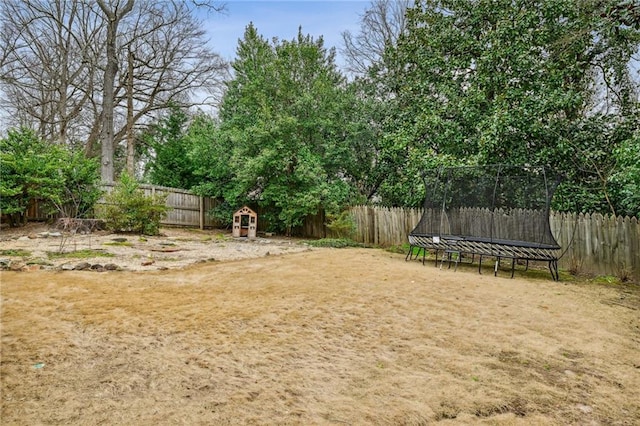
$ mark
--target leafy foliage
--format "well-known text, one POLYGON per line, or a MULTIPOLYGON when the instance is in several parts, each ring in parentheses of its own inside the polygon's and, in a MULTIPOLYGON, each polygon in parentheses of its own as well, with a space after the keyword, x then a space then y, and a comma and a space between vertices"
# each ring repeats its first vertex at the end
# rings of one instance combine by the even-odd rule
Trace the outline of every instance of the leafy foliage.
POLYGON ((70 258, 77 259, 82 259, 98 257, 115 257, 114 253, 110 253, 103 250, 97 249, 81 249, 83 250, 78 250, 66 252, 47 252, 47 257, 50 259, 70 258))
POLYGON ((233 150, 233 139, 230 133, 222 132, 216 122, 211 118, 203 114, 198 114, 193 120, 187 133, 187 137, 192 148, 189 154, 189 159, 194 169, 194 175, 199 183, 191 189, 202 196, 210 196, 222 200, 208 213, 224 226, 231 226, 232 216, 237 209, 237 196, 233 189, 233 183, 235 176, 231 161, 233 150))
POLYGON ((340 238, 352 238, 356 230, 356 224, 353 217, 348 210, 346 210, 337 215, 333 214, 329 214, 327 217, 327 227, 332 233, 340 238))
POLYGON ((617 188, 617 196, 618 214, 633 216, 640 218, 640 131, 636 127, 635 133, 618 145, 614 152, 614 156, 618 165, 618 170, 612 175, 611 180, 614 187, 617 188))
POLYGON ((173 105, 168 116, 160 119, 159 122, 149 127, 142 137, 145 144, 151 152, 151 159, 147 164, 147 172, 149 181, 154 184, 169 187, 189 189, 196 184, 193 168, 188 156, 190 147, 186 133, 188 117, 184 111, 173 105))
POLYGON ((0 250, 0 256, 7 256, 26 257, 30 257, 32 256, 32 252, 27 250, 19 249, 9 249, 5 250, 0 250))
POLYGON ((387 129, 385 147, 393 171, 382 185, 392 189, 388 193, 405 194, 398 201, 413 204, 407 191, 417 172, 431 164, 450 161, 486 164, 498 163, 544 165, 566 178, 565 193, 570 199, 566 205, 608 210, 614 201, 608 183, 615 170, 612 154, 625 139, 625 124, 637 106, 627 65, 632 54, 637 51, 640 32, 606 16, 606 7, 616 2, 576 2, 568 0, 548 0, 536 2, 525 0, 443 0, 418 3, 408 11, 406 32, 400 37, 397 47, 390 46, 385 55, 385 65, 388 72, 375 82, 385 88, 390 105, 388 117, 383 123, 387 129), (593 196, 592 201, 573 193, 593 196))
POLYGON ((13 226, 26 222, 26 212, 32 202, 37 201, 52 213, 57 210, 66 217, 86 217, 92 210, 94 204, 100 196, 100 191, 97 186, 98 176, 98 164, 93 160, 87 159, 80 153, 71 152, 62 147, 44 142, 30 129, 23 128, 18 130, 9 130, 7 137, 0 141, 1 170, 0 189, 0 209, 2 213, 10 216, 13 226))
POLYGON ((312 246, 317 247, 346 248, 349 247, 363 247, 363 243, 359 243, 347 238, 323 238, 325 239, 313 240, 307 241, 306 243, 312 246))
POLYGON ((355 102, 355 97, 345 89, 345 82, 335 65, 333 52, 325 49, 321 38, 316 40, 299 32, 297 37, 290 41, 274 40, 272 44, 259 35, 255 27, 249 25, 238 47, 236 60, 233 64, 235 78, 229 84, 221 109, 221 127, 207 143, 195 149, 201 161, 197 173, 207 178, 198 188, 209 195, 222 196, 231 207, 254 201, 262 207, 266 221, 278 230, 288 232, 301 223, 304 217, 321 209, 337 212, 355 196, 350 181, 357 154, 350 139, 353 134, 344 130, 349 118, 349 109, 355 102))
POLYGON ((99 165, 97 159, 91 158, 86 158, 82 152, 75 151, 69 151, 64 154, 65 160, 59 171, 62 176, 64 183, 61 188, 61 202, 55 206, 62 217, 73 218, 87 218, 93 215, 95 205, 102 195, 103 192, 98 185, 99 179, 99 165))
POLYGON ((167 212, 166 198, 160 195, 146 196, 135 179, 124 172, 110 194, 105 196, 105 205, 101 213, 108 229, 115 231, 141 233, 147 235, 158 235, 161 220, 167 212))

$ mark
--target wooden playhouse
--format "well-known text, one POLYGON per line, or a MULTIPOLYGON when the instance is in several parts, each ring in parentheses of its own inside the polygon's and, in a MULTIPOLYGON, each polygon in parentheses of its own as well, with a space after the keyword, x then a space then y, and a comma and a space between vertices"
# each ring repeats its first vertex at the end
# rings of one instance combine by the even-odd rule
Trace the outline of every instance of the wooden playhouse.
POLYGON ((255 238, 257 233, 257 213, 252 210, 249 207, 245 206, 234 213, 233 220, 232 237, 240 237, 255 238))

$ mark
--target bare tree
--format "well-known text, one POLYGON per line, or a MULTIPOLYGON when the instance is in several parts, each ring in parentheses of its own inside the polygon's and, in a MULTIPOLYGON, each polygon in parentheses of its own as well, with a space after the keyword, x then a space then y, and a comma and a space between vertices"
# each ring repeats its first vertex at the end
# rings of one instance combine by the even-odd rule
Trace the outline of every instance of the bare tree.
POLYGON ((361 17, 360 22, 360 31, 356 36, 347 31, 342 33, 344 46, 341 50, 346 59, 347 71, 359 75, 365 75, 371 66, 381 64, 385 48, 389 45, 395 45, 398 39, 405 29, 406 25, 405 14, 412 0, 372 0, 369 6, 361 17))
MULTIPOLYGON (((123 22, 122 51, 131 51, 133 55, 123 58, 122 62, 128 64, 128 73, 122 75, 116 86, 116 113, 120 114, 120 124, 115 133, 115 141, 127 140, 127 169, 134 170, 133 158, 135 139, 132 133, 132 123, 143 122, 157 112, 165 110, 171 105, 179 105, 186 108, 197 105, 217 103, 221 97, 224 79, 228 76, 227 65, 220 57, 209 49, 201 23, 193 17, 191 10, 184 1, 173 1, 155 2, 148 1, 139 3, 130 20, 123 22), (130 105, 125 109, 124 104, 130 105)), ((209 3, 201 3, 202 7, 215 7, 209 3)))
POLYGON ((42 137, 53 142, 81 141, 87 155, 97 155, 98 146, 102 151, 102 178, 106 181, 113 180, 115 147, 127 140, 129 153, 134 151, 136 129, 171 105, 187 107, 218 102, 227 72, 227 64, 209 48, 201 24, 192 12, 198 7, 216 13, 224 9, 212 0, 193 1, 183 0, 99 0, 93 3, 82 0, 7 0, 0 3, 1 34, 0 39, 0 83, 4 94, 1 105, 16 121, 39 129, 42 137))
POLYGON ((112 4, 107 5, 104 0, 97 0, 97 4, 105 15, 107 24, 106 43, 106 64, 103 79, 102 115, 100 139, 102 155, 101 156, 101 180, 104 182, 112 182, 114 179, 114 167, 113 163, 114 153, 114 129, 113 116, 115 95, 114 90, 115 80, 119 67, 119 60, 117 54, 118 27, 123 18, 133 9, 134 4, 134 0, 127 0, 122 6, 119 0, 112 4))
POLYGON ((0 6, 1 31, 0 82, 4 95, 0 105, 19 125, 33 125, 44 139, 61 143, 76 139, 86 131, 85 123, 79 119, 84 113, 84 108, 91 98, 95 77, 96 49, 100 49, 101 29, 99 19, 92 10, 81 6, 78 1, 62 0, 5 0, 0 6))
POLYGON ((130 46, 129 46, 127 58, 127 80, 126 84, 127 92, 127 113, 126 128, 127 146, 126 169, 130 176, 135 176, 135 145, 134 122, 134 102, 133 98, 134 80, 134 56, 130 46))

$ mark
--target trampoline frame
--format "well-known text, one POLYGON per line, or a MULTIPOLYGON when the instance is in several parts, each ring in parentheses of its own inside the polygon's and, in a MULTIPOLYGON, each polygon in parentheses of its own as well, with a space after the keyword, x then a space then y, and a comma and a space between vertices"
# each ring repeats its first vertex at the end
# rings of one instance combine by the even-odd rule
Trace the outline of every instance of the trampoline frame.
MULTIPOLYGON (((547 238, 540 238, 538 242, 525 241, 494 238, 497 221, 504 213, 501 206, 496 206, 496 190, 503 171, 514 168, 520 170, 534 169, 517 166, 499 165, 482 166, 442 167, 437 170, 436 179, 446 178, 450 176, 450 170, 485 168, 495 170, 493 181, 493 200, 490 207, 487 211, 490 216, 490 231, 483 236, 473 235, 449 235, 442 232, 448 232, 441 221, 446 220, 448 209, 446 199, 449 182, 445 183, 442 187, 444 191, 440 198, 432 199, 426 198, 424 204, 425 210, 420 222, 408 235, 410 249, 405 259, 410 261, 413 257, 413 252, 416 247, 422 250, 422 262, 425 263, 426 250, 435 251, 436 267, 439 260, 438 256, 441 251, 440 267, 446 260, 451 265, 455 253, 455 268, 464 255, 472 255, 471 262, 475 261, 475 256, 479 255, 479 264, 478 269, 481 274, 483 257, 491 257, 496 259, 494 273, 496 277, 502 259, 511 259, 511 277, 513 278, 517 261, 525 261, 527 270, 530 261, 548 262, 548 267, 554 281, 559 281, 558 262, 561 247, 557 243, 550 230, 548 220, 550 201, 559 182, 558 178, 550 186, 544 168, 538 168, 538 175, 544 179, 544 187, 546 202, 540 213, 547 212, 546 231, 541 228, 541 235, 547 234, 547 238), (439 216, 440 225, 435 227, 429 225, 426 229, 421 226, 426 217, 439 217, 426 215, 433 214, 434 209, 440 211, 439 216)), ((428 188, 427 175, 422 175, 428 188)), ((519 205, 512 206, 507 208, 519 208, 519 205)), ((420 250, 415 257, 419 258, 420 250)), ((521 206, 525 208, 530 206, 521 206)))
MULTIPOLYGON (((457 254, 456 262, 456 269, 461 257, 465 255, 472 255, 472 261, 479 255, 478 270, 481 274, 483 257, 492 257, 496 259, 493 276, 497 276, 501 259, 511 259, 511 278, 514 277, 516 263, 520 260, 525 261, 527 271, 530 261, 542 261, 548 263, 548 267, 554 281, 559 281, 558 263, 560 246, 536 244, 530 242, 507 240, 492 240, 474 237, 454 236, 440 236, 424 234, 412 234, 409 237, 410 248, 405 260, 414 260, 413 252, 416 247, 422 250, 422 263, 425 264, 426 258, 426 250, 433 250, 435 254, 435 267, 439 263, 438 253, 442 251, 441 266, 446 260, 451 265, 452 259, 452 254, 457 254)), ((415 256, 416 260, 420 255, 420 251, 415 256)))

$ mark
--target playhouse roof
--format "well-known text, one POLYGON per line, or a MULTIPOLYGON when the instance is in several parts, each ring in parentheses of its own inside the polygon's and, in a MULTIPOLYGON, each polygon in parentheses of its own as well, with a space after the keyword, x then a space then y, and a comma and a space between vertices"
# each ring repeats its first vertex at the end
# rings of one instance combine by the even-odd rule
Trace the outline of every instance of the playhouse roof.
POLYGON ((233 214, 236 215, 241 215, 243 214, 256 215, 258 214, 247 206, 244 206, 238 210, 233 214))

